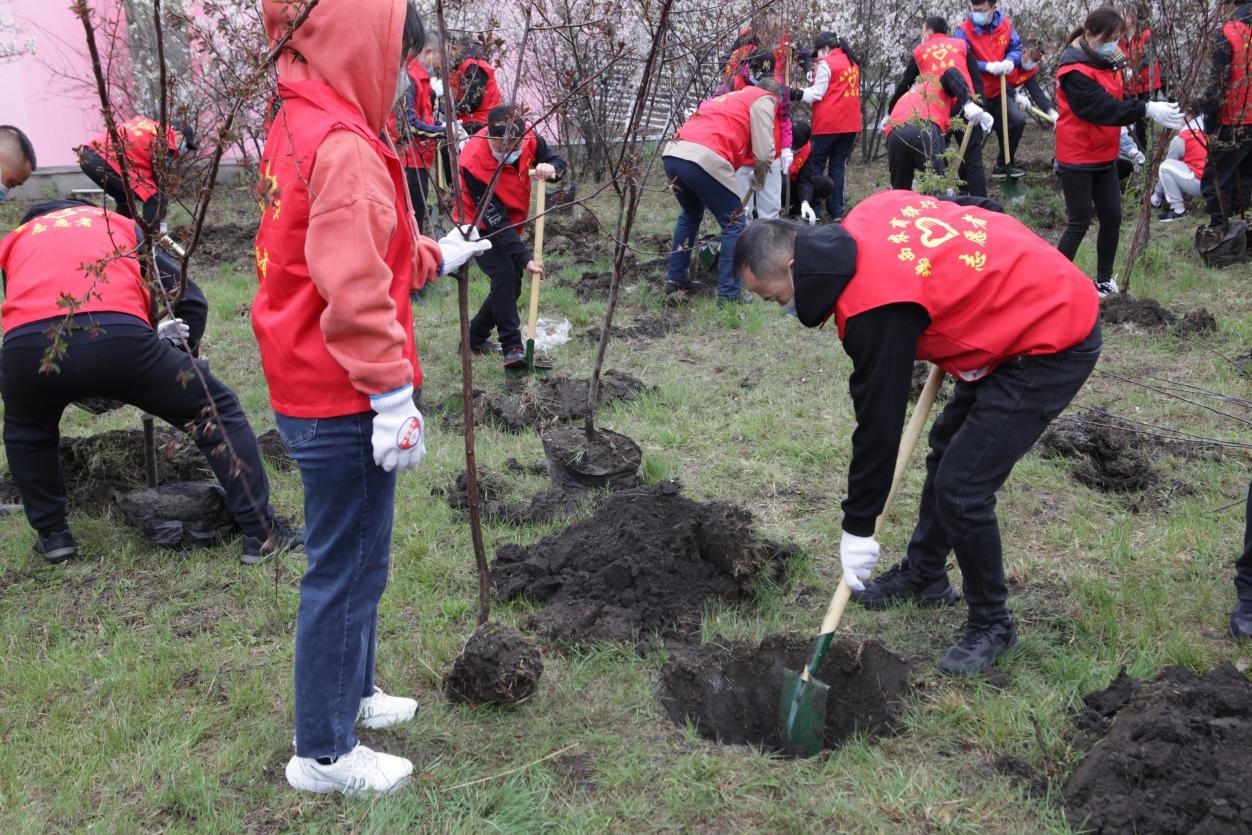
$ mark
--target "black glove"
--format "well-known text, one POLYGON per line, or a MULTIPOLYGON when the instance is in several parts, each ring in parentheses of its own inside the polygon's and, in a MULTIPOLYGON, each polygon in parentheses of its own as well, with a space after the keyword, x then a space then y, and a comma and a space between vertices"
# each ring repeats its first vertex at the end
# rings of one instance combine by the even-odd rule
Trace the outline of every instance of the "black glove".
POLYGON ((802 100, 803 96, 803 90, 796 88, 789 88, 790 97, 791 101, 798 101, 802 100))

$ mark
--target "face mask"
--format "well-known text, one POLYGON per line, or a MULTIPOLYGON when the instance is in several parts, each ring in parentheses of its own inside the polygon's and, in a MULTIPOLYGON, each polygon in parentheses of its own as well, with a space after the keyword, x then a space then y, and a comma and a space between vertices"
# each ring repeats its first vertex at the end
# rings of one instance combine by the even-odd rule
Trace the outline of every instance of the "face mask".
POLYGON ((792 317, 798 317, 794 295, 793 296, 792 300, 782 307, 783 312, 792 317))
POLYGON ((755 74, 750 73, 748 76, 748 83, 753 86, 759 86, 759 77, 755 74))
POLYGON ((1029 70, 1033 69, 1038 66, 1039 63, 1023 59, 1022 66, 1023 70, 1029 70))
POLYGON ((185 140, 180 142, 175 152, 175 156, 182 156, 186 154, 187 150, 187 145, 185 140))
POLYGON ((970 13, 970 18, 972 22, 979 26, 985 26, 991 23, 992 17, 992 12, 988 11, 984 12, 974 11, 970 13))
POLYGON ((520 148, 504 155, 499 154, 493 151, 492 153, 494 158, 498 161, 507 164, 511 164, 517 162, 520 157, 520 148))
POLYGON ((1118 46, 1116 42, 1107 42, 1093 48, 1093 52, 1101 58, 1109 58, 1113 57, 1117 50, 1118 46))

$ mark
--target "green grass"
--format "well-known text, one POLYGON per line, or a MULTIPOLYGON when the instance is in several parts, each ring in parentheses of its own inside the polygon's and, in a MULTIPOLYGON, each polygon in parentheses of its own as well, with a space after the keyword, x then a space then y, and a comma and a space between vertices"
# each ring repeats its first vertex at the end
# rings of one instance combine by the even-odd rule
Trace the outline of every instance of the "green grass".
MULTIPOLYGON (((476 582, 468 526, 430 489, 448 485, 463 466, 462 439, 433 419, 423 468, 400 479, 391 583, 381 607, 379 677, 389 691, 419 696, 418 720, 392 732, 365 734, 370 745, 415 759, 418 777, 400 796, 372 800, 300 795, 286 788, 281 769, 290 755, 292 642, 301 558, 253 570, 238 564, 238 543, 181 554, 156 549, 103 513, 73 519, 83 553, 77 561, 51 569, 30 552, 31 535, 22 518, 0 519, 0 737, 0 829, 6 831, 396 832, 669 831, 1067 832, 1057 793, 1034 797, 988 765, 1009 753, 1062 781, 1080 754, 1070 746, 1068 717, 1082 693, 1104 686, 1122 666, 1141 676, 1173 663, 1200 669, 1227 660, 1248 666, 1252 652, 1230 645, 1223 631, 1231 601, 1230 566, 1243 530, 1240 500, 1247 486, 1247 456, 1236 450, 1220 461, 1161 461, 1163 473, 1193 490, 1160 494, 1137 509, 1134 497, 1100 495, 1072 481, 1065 463, 1029 454, 1001 493, 999 508, 1021 642, 998 682, 941 680, 931 666, 963 619, 961 610, 849 611, 845 632, 881 641, 914 664, 917 682, 900 736, 802 762, 784 761, 748 748, 717 747, 668 722, 658 703, 661 655, 641 658, 630 647, 605 645, 573 652, 548 649, 542 689, 530 703, 513 712, 451 706, 438 694, 438 679, 473 628, 476 582)), ((752 509, 766 532, 804 548, 785 583, 765 590, 753 606, 711 608, 702 630, 707 640, 753 639, 781 631, 811 632, 837 577, 838 519, 854 421, 845 383, 850 367, 833 331, 809 331, 762 303, 728 313, 699 300, 686 324, 666 338, 612 344, 609 365, 657 386, 654 393, 603 412, 600 425, 631 435, 643 448, 646 479, 681 478, 691 496, 731 501, 752 509)), ((1205 343, 1232 357, 1252 345, 1252 280, 1246 270, 1203 270, 1190 251, 1191 223, 1159 230, 1134 279, 1134 291, 1176 308, 1208 306, 1221 326, 1205 343)), ((206 353, 214 372, 238 392, 259 433, 274 425, 247 317, 238 314, 255 289, 248 252, 242 262, 198 275, 213 307, 206 353)), ((1211 351, 1173 337, 1108 329, 1102 368, 1136 379, 1152 374, 1246 397, 1249 381, 1211 351)), ((1097 373, 1076 401, 1195 432, 1250 441, 1247 427, 1097 373)), ((460 391, 453 292, 416 308, 415 330, 426 375, 426 404, 454 402, 460 391)), ((480 464, 502 474, 519 498, 544 487, 544 478, 504 471, 505 459, 540 460, 539 437, 482 427, 477 434, 480 464)), ((921 481, 920 452, 882 535, 887 566, 903 553, 921 481)), ((581 304, 570 290, 550 286, 542 310, 570 318, 576 333, 597 322, 603 302, 581 304)), ((67 411, 62 431, 73 436, 139 425, 130 409, 100 419, 67 411)), ((1053 179, 1032 174, 1023 216, 1053 217, 1057 199, 1053 179)), ((668 232, 675 208, 666 194, 652 194, 640 216, 643 235, 668 232)), ((577 338, 555 358, 562 373, 588 374, 595 346, 577 338)), ((300 485, 292 473, 273 473, 274 501, 283 514, 299 513, 300 485)), ((852 202, 883 186, 886 166, 856 164, 849 187, 852 202)), ((488 525, 487 546, 534 539, 557 526, 519 530, 488 525)), ((475 359, 475 384, 490 391, 503 387, 497 359, 475 359)), ((622 317, 661 310, 655 293, 628 294, 622 317)), ((523 627, 528 605, 495 606, 496 619, 523 627)), ((1078 262, 1091 266, 1094 229, 1078 262)), ((480 275, 470 291, 475 305, 486 291, 480 275)))

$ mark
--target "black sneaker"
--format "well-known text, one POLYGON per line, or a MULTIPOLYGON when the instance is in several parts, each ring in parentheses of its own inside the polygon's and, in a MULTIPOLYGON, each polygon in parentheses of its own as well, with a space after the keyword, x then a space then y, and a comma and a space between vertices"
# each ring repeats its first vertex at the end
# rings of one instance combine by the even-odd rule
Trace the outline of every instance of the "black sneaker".
POLYGON ((980 625, 966 622, 962 636, 938 663, 939 669, 946 674, 956 676, 970 676, 978 674, 993 664, 1017 643, 1015 622, 980 625))
POLYGON ((1014 164, 1010 164, 1007 170, 1008 176, 1015 179, 1023 177, 1026 175, 1026 171, 1020 167, 1014 164))
POLYGON ((1186 211, 1174 211, 1168 208, 1159 215, 1159 221, 1167 223, 1186 219, 1187 215, 1186 211))
POLYGON ((1003 162, 997 162, 992 169, 992 177, 1001 179, 1005 177, 1005 167, 1003 162))
POLYGON ((1230 619, 1230 634, 1234 640, 1252 640, 1252 602, 1241 602, 1232 613, 1230 619))
POLYGON ((950 583, 947 576, 929 580, 919 577, 911 571, 908 562, 902 562, 865 584, 865 591, 852 593, 852 598, 865 608, 879 610, 909 603, 924 607, 951 606, 959 600, 960 594, 950 583))
POLYGON ((275 556, 288 552, 302 550, 304 545, 304 530, 291 528, 275 520, 271 525, 271 534, 269 540, 263 542, 259 537, 244 536, 242 549, 241 562, 246 565, 257 565, 267 562, 275 556))
POLYGON ((68 527, 46 535, 38 534, 33 550, 44 557, 45 561, 51 564, 58 564, 76 556, 77 550, 73 537, 68 527))
POLYGON ((1110 277, 1103 279, 1096 279, 1095 284, 1099 297, 1104 298, 1111 295, 1116 295, 1120 292, 1115 278, 1110 277))
POLYGON ((524 349, 520 347, 509 348, 505 353, 504 358, 504 365, 506 368, 515 368, 526 365, 526 358, 524 349))

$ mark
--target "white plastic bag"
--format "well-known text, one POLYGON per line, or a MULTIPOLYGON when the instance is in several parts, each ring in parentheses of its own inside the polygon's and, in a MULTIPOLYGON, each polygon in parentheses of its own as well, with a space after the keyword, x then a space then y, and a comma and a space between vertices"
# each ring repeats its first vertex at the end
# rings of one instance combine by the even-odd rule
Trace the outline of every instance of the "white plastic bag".
MULTIPOLYGON (((536 323, 535 350, 548 353, 553 349, 570 341, 571 323, 567 320, 558 321, 550 319, 539 319, 536 323)), ((530 339, 526 326, 522 328, 524 338, 530 339)))

